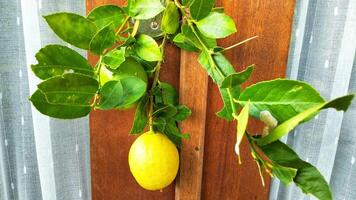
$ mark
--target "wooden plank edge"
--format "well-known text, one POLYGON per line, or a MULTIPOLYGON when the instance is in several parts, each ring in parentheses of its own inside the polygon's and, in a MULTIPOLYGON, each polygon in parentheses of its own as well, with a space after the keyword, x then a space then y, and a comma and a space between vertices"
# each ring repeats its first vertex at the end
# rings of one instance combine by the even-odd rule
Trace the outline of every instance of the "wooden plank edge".
POLYGON ((175 194, 175 200, 196 200, 201 198, 203 163, 206 116, 208 85, 208 76, 205 71, 200 65, 197 60, 197 54, 181 51, 180 78, 180 87, 179 94, 181 103, 188 106, 192 111, 192 116, 180 124, 182 131, 185 132, 190 133, 190 139, 183 140, 183 144, 180 153, 180 171, 176 181, 175 194))

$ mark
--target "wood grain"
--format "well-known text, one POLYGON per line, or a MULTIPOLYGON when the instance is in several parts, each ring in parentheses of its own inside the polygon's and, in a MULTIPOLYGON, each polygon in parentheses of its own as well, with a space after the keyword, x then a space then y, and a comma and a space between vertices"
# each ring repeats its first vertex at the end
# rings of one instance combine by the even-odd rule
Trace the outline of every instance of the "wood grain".
MULTIPOLYGON (((238 166, 236 157, 234 153, 235 135, 235 123, 228 123, 218 118, 215 114, 223 105, 217 88, 207 76, 196 60, 196 55, 184 52, 182 53, 175 47, 168 45, 165 58, 166 62, 162 68, 161 79, 171 83, 180 91, 180 101, 190 107, 193 111, 193 115, 188 120, 181 124, 182 131, 191 133, 191 140, 184 140, 181 152, 181 161, 180 172, 175 191, 173 184, 162 192, 152 192, 146 191, 139 187, 129 171, 127 156, 130 145, 136 137, 128 135, 132 122, 134 110, 123 111, 95 111, 90 114, 92 194, 94 200, 147 199, 175 199, 179 200, 218 199, 226 200, 233 199, 247 200, 260 199, 268 199, 268 191, 269 185, 262 187, 255 163, 251 160, 246 140, 242 144, 242 154, 243 164, 238 166)), ((294 5, 294 0, 254 0, 250 1, 234 0, 219 0, 217 4, 225 7, 225 11, 237 22, 238 33, 219 42, 220 46, 228 46, 251 36, 258 35, 258 39, 226 53, 226 55, 238 71, 251 64, 256 64, 256 68, 252 78, 246 85, 259 81, 285 76, 294 5)), ((96 6, 106 4, 114 4, 123 5, 125 0, 87 0, 87 11, 96 6)), ((256 133, 261 131, 261 125, 253 119, 249 125, 249 131, 256 133)), ((90 54, 89 59, 94 63, 98 59, 90 54)))
MULTIPOLYGON (((219 0, 218 5, 223 6, 228 14, 233 17, 238 29, 238 33, 226 39, 222 40, 219 44, 225 47, 257 34, 259 38, 226 53, 227 57, 235 67, 239 71, 251 64, 256 64, 255 70, 252 77, 247 85, 260 81, 285 76, 293 15, 294 1, 289 0, 273 0, 267 1, 263 0, 243 1, 219 0)), ((242 165, 238 165, 236 154, 234 152, 234 145, 236 141, 235 123, 229 123, 216 117, 215 112, 219 110, 222 106, 222 102, 217 88, 210 79, 209 84, 209 91, 207 101, 207 114, 205 142, 204 165, 202 187, 202 199, 210 200, 221 199, 227 200, 232 199, 250 200, 255 199, 268 199, 269 183, 267 178, 267 185, 263 187, 260 180, 255 162, 251 158, 249 148, 247 143, 243 140, 242 147, 242 165)), ((253 120, 249 125, 249 131, 253 133, 261 132, 262 125, 253 120)))
POLYGON ((190 139, 186 140, 183 140, 183 146, 181 150, 181 157, 180 172, 176 186, 176 193, 175 200, 193 200, 200 199, 201 195, 201 186, 203 165, 204 145, 205 127, 207 90, 208 84, 208 77, 206 73, 197 61, 197 55, 193 53, 182 52, 181 56, 180 87, 180 102, 193 110, 190 119, 181 123, 182 132, 190 132, 190 139))
MULTIPOLYGON (((134 113, 134 109, 124 111, 93 111, 90 115, 91 160, 92 196, 92 200, 133 200, 137 199, 148 200, 155 199, 170 200, 174 199, 174 183, 169 187, 165 188, 162 193, 158 191, 153 192, 142 189, 135 181, 129 170, 128 161, 128 152, 131 145, 137 136, 128 134, 132 124, 134 113)), ((166 50, 166 60, 162 67, 161 76, 161 80, 171 83, 178 89, 179 88, 180 50, 171 45, 167 45, 166 50)), ((105 0, 87 0, 87 7, 88 11, 97 6, 107 4, 112 4, 123 5, 125 1, 105 0)), ((89 59, 93 63, 97 62, 97 57, 89 55, 89 59)))

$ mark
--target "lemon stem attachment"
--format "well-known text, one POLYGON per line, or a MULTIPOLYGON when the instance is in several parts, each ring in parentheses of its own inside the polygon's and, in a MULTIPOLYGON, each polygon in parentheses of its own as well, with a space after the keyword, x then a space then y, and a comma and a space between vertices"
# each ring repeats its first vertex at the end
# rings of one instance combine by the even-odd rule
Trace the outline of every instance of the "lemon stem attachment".
POLYGON ((167 37, 168 36, 164 35, 160 48, 162 55, 162 60, 157 62, 154 72, 154 76, 149 94, 150 95, 149 102, 149 114, 148 112, 149 125, 150 131, 153 131, 153 117, 154 107, 153 109, 154 101, 154 97, 153 93, 154 89, 158 83, 159 81, 159 76, 163 58, 164 56, 164 51, 167 38, 167 37))

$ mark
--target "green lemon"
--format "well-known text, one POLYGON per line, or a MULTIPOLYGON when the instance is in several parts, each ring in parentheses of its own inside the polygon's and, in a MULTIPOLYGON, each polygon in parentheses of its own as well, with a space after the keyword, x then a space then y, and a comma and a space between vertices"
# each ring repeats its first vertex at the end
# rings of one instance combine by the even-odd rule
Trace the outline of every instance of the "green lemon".
POLYGON ((176 176, 178 171, 179 165, 179 156, 178 151, 176 147, 166 136, 161 133, 155 133, 151 131, 148 131, 137 138, 132 145, 130 149, 128 159, 131 172, 138 183, 142 187, 148 190, 159 190, 166 187, 172 183, 176 176))
MULTIPOLYGON (((147 74, 144 69, 142 65, 132 58, 126 58, 126 59, 118 68, 114 70, 110 70, 105 67, 102 67, 100 71, 100 85, 102 86, 107 82, 111 80, 117 80, 124 77, 129 76, 135 76, 141 79, 147 83, 147 74)), ((133 107, 137 104, 135 103, 129 105, 117 107, 117 109, 121 110, 125 110, 133 107)))

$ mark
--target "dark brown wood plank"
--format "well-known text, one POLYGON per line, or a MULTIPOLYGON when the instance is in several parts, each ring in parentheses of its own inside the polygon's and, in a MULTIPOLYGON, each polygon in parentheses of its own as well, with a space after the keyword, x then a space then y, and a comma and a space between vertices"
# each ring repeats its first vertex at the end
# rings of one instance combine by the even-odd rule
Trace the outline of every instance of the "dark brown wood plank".
POLYGON ((208 79, 207 74, 199 64, 197 60, 197 55, 193 53, 182 52, 181 60, 180 83, 180 102, 192 109, 192 116, 181 124, 182 132, 190 132, 190 139, 183 141, 183 146, 181 150, 180 171, 176 186, 176 200, 193 200, 200 199, 201 195, 201 186, 203 165, 204 143, 206 110, 208 79))
MULTIPOLYGON (((92 196, 94 200, 126 200, 143 199, 147 200, 154 199, 166 199, 164 200, 174 199, 174 184, 160 192, 158 191, 155 192, 147 191, 138 186, 129 170, 128 161, 128 152, 131 145, 137 136, 130 135, 128 134, 132 124, 134 113, 134 109, 124 111, 93 111, 90 115, 91 160, 92 196)), ((171 83, 178 89, 179 85, 179 74, 180 52, 177 48, 168 45, 166 52, 167 59, 162 67, 161 80, 171 83)), ((88 11, 97 6, 107 4, 111 4, 124 5, 124 0, 87 0, 87 9, 88 11)), ((90 55, 88 56, 93 64, 97 61, 97 57, 90 55)))
MULTIPOLYGON (((243 1, 219 0, 218 5, 225 7, 225 11, 233 18, 237 25, 238 33, 226 39, 222 40, 219 44, 225 47, 257 34, 259 38, 226 53, 227 58, 232 62, 236 69, 240 71, 250 64, 256 64, 255 72, 247 85, 260 81, 272 79, 278 77, 284 77, 286 68, 289 45, 294 5, 294 1, 278 0, 273 0, 267 1, 263 0, 243 1)), ((235 123, 229 123, 216 117, 215 112, 219 110, 222 106, 222 102, 217 88, 210 79, 209 84, 207 103, 207 113, 203 175, 202 192, 202 198, 207 200, 224 199, 224 200, 233 199, 249 200, 256 199, 268 199, 269 183, 268 177, 266 180, 267 185, 263 187, 259 177, 256 165, 251 158, 249 148, 247 142, 243 140, 242 147, 242 165, 238 165, 237 157, 234 151, 234 147, 236 140, 235 123)), ((262 125, 253 120, 249 125, 249 131, 254 132, 261 132, 262 125)))

